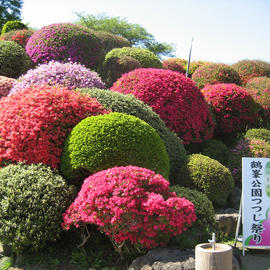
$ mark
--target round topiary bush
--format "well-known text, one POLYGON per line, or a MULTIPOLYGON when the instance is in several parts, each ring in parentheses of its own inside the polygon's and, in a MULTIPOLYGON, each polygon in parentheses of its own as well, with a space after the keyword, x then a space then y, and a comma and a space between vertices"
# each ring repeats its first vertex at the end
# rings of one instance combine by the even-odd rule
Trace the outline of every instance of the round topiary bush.
POLYGON ((17 78, 24 73, 30 68, 32 67, 32 63, 30 58, 27 55, 25 51, 20 45, 13 41, 9 41, 1 40, 0 43, 0 75, 9 77, 13 78, 17 78))
POLYGON ((38 85, 40 86, 45 85, 65 87, 69 89, 88 87, 91 88, 91 87, 104 88, 105 86, 98 74, 95 72, 90 70, 84 66, 80 64, 76 63, 63 63, 52 61, 48 63, 42 64, 35 68, 30 70, 24 75, 18 78, 18 80, 9 94, 13 94, 22 89, 28 88, 34 85, 38 85))
POLYGON ((102 89, 96 89, 92 88, 90 89, 79 89, 81 92, 86 93, 92 97, 97 99, 104 107, 112 110, 112 112, 116 112, 123 113, 137 117, 149 124, 152 128, 153 127, 163 141, 167 151, 169 157, 170 163, 170 174, 169 178, 171 183, 175 182, 180 168, 185 164, 186 160, 186 152, 184 147, 181 141, 176 134, 166 127, 164 122, 160 118, 150 107, 138 99, 134 96, 130 94, 125 95, 120 93, 102 89))
POLYGON ((185 60, 177 58, 169 58, 164 60, 163 59, 162 64, 163 68, 166 69, 179 72, 180 73, 184 74, 186 71, 185 69, 186 65, 185 60))
POLYGON ((250 129, 245 133, 244 138, 249 139, 249 140, 252 139, 260 139, 266 141, 268 143, 270 143, 270 130, 263 128, 257 129, 253 128, 255 129, 250 129))
POLYGON ((80 63, 86 66, 86 67, 96 69, 103 55, 103 48, 102 41, 96 36, 94 31, 82 26, 69 23, 60 23, 58 24, 53 24, 43 27, 31 36, 26 46, 26 51, 34 63, 41 63, 48 62, 52 60, 63 62, 71 61, 80 63))
POLYGON ((202 94, 191 79, 187 78, 182 74, 168 70, 160 69, 140 68, 123 75, 120 79, 115 82, 111 90, 126 94, 130 93, 134 95, 139 99, 149 105, 160 117, 166 124, 166 126, 172 129, 182 139, 185 144, 192 142, 200 142, 205 139, 211 138, 213 133, 214 123, 207 104, 204 99, 202 94))
POLYGON ((202 90, 203 94, 211 109, 215 116, 216 124, 216 132, 219 134, 239 133, 244 131, 248 128, 253 127, 256 125, 258 118, 258 113, 256 103, 246 89, 238 86, 234 84, 217 84, 215 85, 209 85, 205 86, 202 90))
POLYGON ((175 192, 178 197, 186 199, 194 204, 195 208, 195 212, 197 219, 193 225, 180 235, 175 236, 172 240, 172 243, 174 243, 186 248, 195 248, 193 246, 203 242, 207 242, 209 238, 210 234, 213 230, 215 226, 215 213, 212 202, 208 199, 206 195, 199 191, 178 185, 170 186, 170 191, 175 192))
POLYGON ((211 64, 212 64, 211 62, 199 61, 201 60, 197 61, 190 62, 189 71, 189 77, 193 77, 192 76, 196 70, 200 67, 204 65, 211 64))
POLYGON ((220 63, 210 63, 208 64, 200 66, 194 73, 193 72, 192 78, 196 83, 196 84, 199 88, 203 88, 205 85, 210 84, 216 84, 225 83, 229 84, 232 83, 240 85, 242 83, 238 74, 233 68, 228 65, 220 63))
POLYGON ((105 63, 112 57, 117 57, 128 56, 132 57, 138 61, 141 65, 142 67, 147 68, 162 68, 162 64, 158 57, 153 53, 150 51, 146 49, 133 47, 125 47, 121 48, 116 48, 107 53, 105 57, 105 63))
POLYGON ((137 247, 150 249, 165 244, 174 235, 180 234, 190 226, 196 219, 194 212, 194 204, 183 198, 179 198, 173 193, 169 192, 169 182, 161 176, 150 170, 143 168, 132 166, 125 167, 116 167, 96 173, 85 180, 78 196, 68 209, 64 215, 63 227, 68 230, 73 226, 80 227, 90 223, 97 225, 111 240, 117 246, 121 244, 118 250, 121 254, 121 248, 126 242, 137 247))
POLYGON ((14 79, 3 76, 0 76, 0 98, 7 96, 16 82, 16 80, 14 79))
POLYGON ((211 200, 214 205, 224 207, 226 204, 227 199, 229 195, 232 191, 234 187, 234 181, 230 170, 217 161, 201 154, 193 154, 188 157, 187 165, 185 169, 187 171, 178 176, 182 179, 184 184, 191 188, 198 190, 202 192, 211 200))
POLYGON ((47 86, 34 86, 34 87, 26 89, 0 100, 0 163, 2 166, 7 163, 24 161, 28 164, 35 163, 43 163, 49 165, 54 168, 57 168, 59 164, 64 141, 73 127, 83 119, 91 115, 95 115, 108 112, 103 107, 97 100, 83 94, 63 88, 47 86))
POLYGON ((270 89, 270 78, 265 76, 263 77, 254 77, 248 80, 245 86, 246 88, 261 91, 259 90, 270 89))
POLYGON ((48 241, 54 241, 58 238, 61 231, 62 214, 76 195, 75 190, 72 186, 68 186, 60 175, 55 171, 44 165, 39 164, 25 165, 20 164, 16 165, 10 165, 1 169, 0 170, 0 237, 2 243, 11 246, 13 250, 19 253, 26 249, 36 250, 45 246, 48 241))
POLYGON ((117 166, 133 165, 147 168, 161 174, 167 179, 169 175, 169 159, 164 144, 154 129, 144 121, 134 116, 114 112, 104 115, 89 117, 83 120, 73 128, 65 143, 60 165, 61 171, 65 178, 72 182, 79 183, 86 177, 99 171, 117 166))
POLYGON ((110 88, 116 80, 122 76, 122 74, 126 73, 135 69, 140 68, 142 67, 140 63, 135 58, 128 56, 123 56, 121 57, 111 57, 106 61, 103 64, 101 74, 102 78, 106 85, 106 87, 110 88))
POLYGON ((17 30, 28 29, 27 25, 26 25, 23 23, 19 21, 15 20, 16 21, 7 21, 3 26, 1 32, 1 34, 5 34, 6 33, 13 30, 17 30))
POLYGON ((14 41, 23 47, 25 47, 29 39, 32 35, 34 32, 35 31, 24 29, 22 30, 16 30, 10 31, 0 36, 0 40, 14 41))
POLYGON ((254 77, 261 77, 263 76, 270 77, 270 63, 264 61, 258 60, 242 60, 230 66, 237 71, 241 79, 243 85, 245 85, 249 79, 253 78, 254 77))

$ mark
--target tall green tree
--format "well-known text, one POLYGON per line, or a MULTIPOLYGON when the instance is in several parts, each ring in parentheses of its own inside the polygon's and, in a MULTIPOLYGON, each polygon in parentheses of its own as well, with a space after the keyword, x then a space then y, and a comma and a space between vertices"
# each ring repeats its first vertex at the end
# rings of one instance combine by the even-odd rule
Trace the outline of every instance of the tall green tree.
POLYGON ((91 29, 99 31, 104 31, 119 35, 129 40, 132 46, 140 47, 148 49, 160 57, 163 56, 174 56, 173 53, 175 50, 174 45, 166 43, 161 43, 156 41, 153 35, 149 33, 146 29, 141 26, 137 24, 130 23, 125 19, 118 17, 110 17, 103 14, 94 15, 90 14, 80 13, 75 13, 78 17, 77 23, 85 26, 91 29))
POLYGON ((23 5, 23 0, 0 0, 0 30, 1 30, 3 26, 7 21, 14 20, 20 20, 21 18, 21 9, 23 5))

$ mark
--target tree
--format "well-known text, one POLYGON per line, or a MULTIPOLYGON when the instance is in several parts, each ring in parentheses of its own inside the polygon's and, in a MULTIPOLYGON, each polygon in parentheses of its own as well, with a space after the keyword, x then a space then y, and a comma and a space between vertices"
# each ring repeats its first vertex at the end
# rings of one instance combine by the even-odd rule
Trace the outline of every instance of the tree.
POLYGON ((1 30, 3 26, 7 21, 14 20, 20 20, 21 18, 21 9, 23 4, 23 0, 0 0, 0 28, 1 30))
POLYGON ((163 56, 173 56, 173 52, 175 51, 174 45, 165 43, 160 43, 155 40, 154 36, 141 26, 137 24, 129 23, 126 19, 122 19, 119 17, 110 17, 103 14, 93 15, 89 15, 82 13, 75 13, 78 17, 78 21, 76 23, 83 25, 91 29, 99 31, 104 31, 119 35, 129 40, 133 46, 140 47, 148 49, 160 57, 163 56))

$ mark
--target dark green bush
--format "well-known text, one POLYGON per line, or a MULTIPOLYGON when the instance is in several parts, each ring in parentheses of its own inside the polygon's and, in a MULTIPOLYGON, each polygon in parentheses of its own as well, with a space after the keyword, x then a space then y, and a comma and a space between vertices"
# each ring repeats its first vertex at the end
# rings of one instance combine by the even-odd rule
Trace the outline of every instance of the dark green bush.
POLYGON ((62 214, 75 197, 75 189, 71 186, 67 186, 64 180, 57 172, 42 164, 37 164, 27 165, 19 164, 6 166, 0 170, 0 238, 2 243, 12 246, 12 249, 17 252, 20 252, 27 248, 35 250, 44 247, 48 241, 55 241, 59 236, 61 230, 62 214))
POLYGON ((162 64, 158 57, 153 53, 150 51, 146 49, 133 47, 125 47, 121 48, 116 48, 107 53, 105 57, 105 65, 109 58, 114 57, 129 56, 135 58, 140 63, 143 68, 162 68, 162 64))
POLYGON ((0 40, 0 75, 12 78, 17 78, 24 73, 30 68, 32 67, 32 63, 30 59, 23 48, 20 45, 13 41, 8 41, 0 40))
POLYGON ((266 141, 268 143, 270 143, 270 130, 262 128, 258 129, 251 129, 247 130, 246 135, 245 133, 244 138, 251 140, 252 139, 260 139, 266 141))
POLYGON ((180 176, 180 180, 182 179, 184 185, 202 192, 210 199, 215 206, 219 206, 223 207, 226 206, 227 199, 229 195, 232 191, 234 187, 234 182, 233 178, 229 169, 224 166, 219 162, 209 157, 205 156, 201 154, 193 154, 188 156, 188 160, 187 165, 180 176))
POLYGON ((170 191, 175 192, 178 197, 183 197, 190 201, 194 204, 195 208, 195 212, 197 217, 197 219, 193 225, 180 235, 175 237, 172 242, 179 244, 182 248, 184 243, 184 246, 190 248, 194 248, 194 245, 207 241, 209 238, 210 234, 215 226, 215 213, 212 202, 208 199, 206 195, 196 190, 184 187, 178 185, 170 186, 170 191))
POLYGON ((171 183, 176 183, 176 178, 178 174, 179 170, 186 162, 187 157, 185 149, 181 141, 174 132, 167 128, 165 124, 155 112, 153 112, 152 108, 136 98, 136 97, 130 94, 125 95, 121 93, 115 92, 108 90, 90 88, 92 89, 79 89, 81 92, 86 93, 92 97, 97 99, 105 108, 110 109, 114 112, 124 113, 130 115, 137 117, 144 121, 154 128, 160 137, 163 141, 167 151, 169 157, 170 163, 170 174, 169 178, 171 183))
POLYGON ((143 120, 133 116, 115 112, 98 116, 93 116, 83 119, 80 123, 75 126, 66 140, 62 154, 60 166, 62 173, 68 180, 80 185, 82 180, 88 176, 99 171, 118 166, 132 165, 150 169, 160 174, 167 179, 169 175, 169 159, 163 142, 153 128, 143 120))
POLYGON ((27 25, 26 25, 23 23, 19 21, 9 21, 5 23, 2 28, 1 33, 2 34, 6 33, 13 30, 17 30, 28 29, 27 25))
POLYGON ((134 59, 133 57, 127 56, 124 56, 120 57, 111 57, 106 61, 104 62, 100 72, 102 77, 102 81, 106 83, 106 87, 110 88, 116 80, 120 78, 123 74, 138 68, 142 67, 138 60, 134 59))

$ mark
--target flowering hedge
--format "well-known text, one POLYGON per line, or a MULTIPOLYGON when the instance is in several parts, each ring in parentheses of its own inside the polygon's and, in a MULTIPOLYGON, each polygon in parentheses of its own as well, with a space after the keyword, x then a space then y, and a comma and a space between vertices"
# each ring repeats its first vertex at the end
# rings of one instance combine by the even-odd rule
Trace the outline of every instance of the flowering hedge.
POLYGON ((203 88, 202 92, 211 109, 215 116, 216 122, 216 129, 217 133, 235 133, 244 131, 247 127, 251 127, 255 125, 258 117, 257 108, 256 103, 246 89, 238 86, 234 84, 218 84, 214 85, 208 85, 203 88))
POLYGON ((103 171, 97 173, 85 179, 84 183, 78 196, 68 209, 64 215, 64 221, 62 225, 64 229, 69 230, 72 225, 79 227, 85 224, 95 224, 110 237, 112 241, 119 244, 128 241, 134 245, 149 249, 164 244, 173 236, 181 233, 196 220, 194 205, 184 198, 178 198, 175 193, 169 192, 169 182, 159 175, 147 169, 133 166, 116 167, 103 171))
POLYGON ((193 73, 192 78, 196 83, 196 84, 199 88, 203 88, 204 86, 208 84, 229 83, 234 83, 239 85, 242 83, 238 74, 233 68, 228 65, 220 63, 210 63, 208 64, 200 66, 200 67, 193 73))
POLYGON ((29 70, 26 74, 19 77, 17 82, 12 89, 10 94, 15 93, 21 89, 29 88, 34 85, 40 85, 38 86, 46 85, 67 87, 69 89, 88 87, 91 88, 93 87, 102 88, 106 87, 97 73, 93 71, 91 71, 83 65, 76 63, 63 63, 52 61, 48 63, 42 64, 37 67, 37 68, 29 70))
POLYGON ((185 60, 177 58, 170 58, 163 60, 162 63, 163 68, 170 70, 179 72, 184 74, 185 72, 185 64, 186 66, 185 60))
POLYGON ((63 88, 47 86, 35 86, 35 87, 23 90, 8 97, 2 98, 0 102, 0 164, 4 164, 7 162, 13 162, 26 161, 27 164, 34 163, 43 163, 49 165, 54 168, 58 167, 62 150, 63 143, 66 137, 74 126, 85 117, 107 112, 100 103, 94 99, 76 92, 63 88))
POLYGON ((101 40, 96 36, 94 31, 82 26, 69 23, 60 23, 58 24, 53 24, 43 27, 31 36, 26 46, 26 51, 27 53, 35 63, 43 63, 52 60, 64 62, 70 61, 74 62, 78 62, 86 66, 86 67, 96 69, 103 54, 103 45, 101 40))
POLYGON ((24 29, 22 30, 16 30, 10 31, 0 36, 0 40, 14 41, 23 47, 25 47, 29 39, 32 35, 34 32, 35 31, 24 29))
POLYGON ((270 78, 265 76, 263 77, 254 77, 248 80, 245 86, 246 88, 251 89, 257 90, 270 89, 270 78))
POLYGON ((241 79, 243 85, 245 85, 249 79, 253 78, 254 77, 260 77, 265 76, 270 77, 270 63, 264 61, 258 60, 242 60, 232 65, 231 67, 237 71, 241 79))
POLYGON ((111 90, 126 94, 130 93, 134 95, 139 99, 149 105, 160 117, 166 124, 170 128, 179 135, 186 145, 191 142, 200 142, 204 139, 212 138, 214 123, 209 111, 208 106, 199 90, 195 85, 191 79, 187 78, 182 74, 173 71, 160 69, 140 68, 123 75, 120 79, 115 82, 111 90))
POLYGON ((14 79, 3 76, 0 76, 0 98, 7 96, 16 82, 16 80, 14 79))

